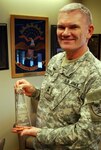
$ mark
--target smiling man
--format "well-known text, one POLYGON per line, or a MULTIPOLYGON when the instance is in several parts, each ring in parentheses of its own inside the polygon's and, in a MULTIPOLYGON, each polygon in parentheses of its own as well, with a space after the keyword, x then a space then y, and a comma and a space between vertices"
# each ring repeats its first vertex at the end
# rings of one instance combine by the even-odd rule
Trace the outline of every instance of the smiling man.
MULTIPOLYGON (((62 8, 59 12, 58 20, 57 25, 57 35, 59 43, 61 47, 64 51, 54 56, 50 61, 47 67, 45 77, 40 90, 35 88, 34 86, 27 81, 23 79, 19 80, 15 83, 15 90, 20 86, 22 86, 24 92, 27 96, 31 96, 33 99, 39 100, 38 104, 36 124, 36 127, 26 128, 28 127, 23 128, 20 132, 22 136, 26 135, 30 135, 35 137, 33 141, 33 148, 36 150, 98 150, 98 144, 100 140, 101 136, 101 116, 99 112, 101 112, 101 99, 98 95, 93 99, 91 98, 96 89, 99 89, 101 85, 101 63, 90 51, 88 47, 88 42, 91 37, 93 33, 94 29, 91 12, 83 5, 79 3, 70 3, 62 8)), ((12 130, 15 132, 18 132, 18 126, 12 130)))

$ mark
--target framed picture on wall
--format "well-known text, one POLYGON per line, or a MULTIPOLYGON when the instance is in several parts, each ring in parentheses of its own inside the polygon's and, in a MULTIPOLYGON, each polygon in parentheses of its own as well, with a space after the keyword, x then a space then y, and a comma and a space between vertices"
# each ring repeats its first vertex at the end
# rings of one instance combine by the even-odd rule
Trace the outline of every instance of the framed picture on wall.
POLYGON ((46 17, 39 17, 29 16, 15 15, 11 15, 10 21, 11 37, 11 62, 12 76, 13 78, 18 77, 28 76, 37 75, 43 75, 45 72, 48 61, 49 56, 48 55, 48 18, 46 17))
POLYGON ((62 49, 60 47, 58 42, 56 33, 57 25, 51 25, 51 57, 60 52, 62 52, 62 49))
POLYGON ((0 23, 0 70, 4 70, 9 68, 8 61, 8 44, 7 31, 7 24, 5 23, 0 23))
MULTIPOLYGON (((91 38, 88 43, 88 46, 90 50, 93 54, 94 56, 100 60, 101 60, 101 34, 93 34, 91 38)), ((51 57, 58 53, 63 51, 60 47, 58 42, 56 33, 57 25, 51 25, 51 57)))
POLYGON ((93 34, 93 35, 90 39, 88 45, 90 50, 94 55, 94 56, 100 60, 101 60, 101 34, 93 34))

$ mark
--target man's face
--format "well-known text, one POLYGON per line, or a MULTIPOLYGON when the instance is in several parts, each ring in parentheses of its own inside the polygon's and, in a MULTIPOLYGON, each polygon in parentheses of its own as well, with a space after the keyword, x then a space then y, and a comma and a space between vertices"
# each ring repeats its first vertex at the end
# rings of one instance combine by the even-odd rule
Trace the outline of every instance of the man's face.
POLYGON ((87 44, 88 40, 91 36, 93 31, 91 25, 88 25, 87 19, 86 16, 82 15, 78 10, 74 10, 76 11, 60 13, 59 16, 57 24, 57 37, 60 45, 63 50, 64 48, 64 50, 69 52, 70 51, 74 51, 78 49, 81 49, 87 47, 87 44))

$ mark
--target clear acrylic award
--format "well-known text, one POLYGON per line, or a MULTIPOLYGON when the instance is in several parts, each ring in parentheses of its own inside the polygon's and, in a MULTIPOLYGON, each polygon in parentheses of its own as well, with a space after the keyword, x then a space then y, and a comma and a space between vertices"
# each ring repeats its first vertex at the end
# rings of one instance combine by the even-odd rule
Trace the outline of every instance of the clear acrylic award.
POLYGON ((17 91, 16 93, 15 91, 15 124, 21 126, 31 126, 31 121, 30 116, 28 110, 27 104, 26 103, 25 96, 22 91, 24 89, 19 88, 17 91))

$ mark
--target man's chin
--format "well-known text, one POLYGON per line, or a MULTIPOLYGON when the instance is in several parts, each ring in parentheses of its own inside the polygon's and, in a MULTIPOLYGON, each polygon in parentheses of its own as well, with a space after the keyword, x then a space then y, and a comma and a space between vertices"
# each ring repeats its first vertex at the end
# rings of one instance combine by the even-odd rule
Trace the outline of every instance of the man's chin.
POLYGON ((72 50, 73 49, 73 45, 63 44, 64 45, 60 44, 60 47, 64 50, 72 50))

